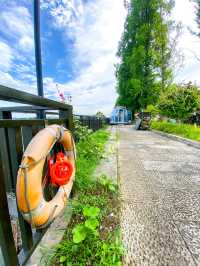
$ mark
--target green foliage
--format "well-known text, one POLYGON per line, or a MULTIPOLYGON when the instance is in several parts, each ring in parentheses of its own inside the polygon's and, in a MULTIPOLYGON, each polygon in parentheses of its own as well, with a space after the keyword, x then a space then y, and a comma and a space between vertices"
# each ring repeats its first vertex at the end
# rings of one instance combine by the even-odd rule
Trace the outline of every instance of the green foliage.
POLYGON ((78 119, 74 119, 74 135, 75 139, 77 142, 81 141, 85 141, 93 131, 86 126, 82 126, 80 121, 78 119))
POLYGON ((108 190, 106 191, 115 192, 117 191, 117 187, 106 175, 102 175, 99 180, 98 182, 108 190))
POLYGON ((194 125, 182 124, 174 124, 167 122, 157 122, 153 121, 151 125, 151 128, 154 129, 168 133, 173 134, 184 137, 190 139, 198 141, 200 141, 200 127, 192 126, 194 125))
POLYGON ((96 219, 92 219, 94 218, 90 219, 89 219, 85 221, 85 227, 93 231, 96 230, 97 226, 99 226, 99 221, 96 219))
POLYGON ((107 118, 106 117, 102 112, 98 111, 95 116, 98 118, 103 119, 107 118))
POLYGON ((159 95, 160 90, 164 90, 168 85, 172 78, 172 71, 170 66, 171 54, 171 49, 169 43, 169 31, 171 24, 169 17, 174 3, 174 1, 168 0, 132 0, 129 13, 127 17, 121 42, 119 46, 118 55, 121 60, 121 64, 117 65, 116 72, 118 83, 117 89, 119 96, 117 104, 126 106, 134 111, 144 108, 148 105, 154 103, 159 95))
POLYGON ((103 156, 105 142, 108 140, 109 134, 107 131, 103 130, 99 130, 99 131, 89 135, 85 139, 80 141, 77 146, 77 156, 78 156, 76 164, 76 172, 75 189, 78 190, 82 190, 86 189, 89 184, 91 180, 91 175, 95 168, 98 163, 103 156))
POLYGON ((85 218, 86 219, 84 224, 80 224, 76 225, 72 231, 73 235, 73 242, 77 244, 84 241, 86 238, 90 238, 92 234, 96 236, 100 235, 99 234, 97 228, 99 225, 99 220, 96 218, 99 218, 100 210, 99 208, 90 206, 88 207, 84 207, 83 212, 83 214, 85 218))
POLYGON ((190 85, 192 84, 187 84, 186 86, 176 85, 171 86, 167 91, 162 94, 161 95, 157 106, 159 109, 161 114, 169 117, 172 118, 183 120, 187 118, 192 113, 196 111, 200 108, 200 95, 197 89, 197 87, 190 85))
POLYGON ((196 19, 195 19, 197 24, 198 30, 197 32, 192 32, 199 37, 200 37, 200 0, 194 0, 192 1, 196 3, 196 19))
POLYGON ((100 210, 99 208, 95 207, 84 207, 83 212, 84 216, 86 217, 95 218, 99 216, 100 210))
MULTIPOLYGON (((115 192, 108 191, 105 186, 100 184, 100 182, 92 182, 88 187, 87 191, 80 193, 76 199, 72 202, 73 212, 73 216, 70 224, 67 229, 66 234, 62 242, 57 247, 56 251, 51 259, 51 263, 53 260, 53 265, 57 265, 57 262, 63 263, 63 265, 74 265, 72 266, 85 265, 97 266, 104 265, 113 265, 120 266, 123 253, 123 249, 118 226, 119 222, 118 213, 119 212, 118 208, 117 186, 115 192), (113 216, 110 216, 111 212, 113 216)), ((107 176, 105 180, 109 180, 107 176)), ((110 180, 109 184, 113 184, 110 180)))
POLYGON ((72 234, 73 232, 73 242, 77 244, 78 243, 82 242, 84 239, 85 241, 85 239, 87 235, 87 229, 84 225, 80 224, 79 224, 73 229, 72 234))
POLYGON ((148 105, 144 112, 147 112, 151 113, 152 117, 154 117, 159 114, 159 110, 156 106, 152 105, 148 105))

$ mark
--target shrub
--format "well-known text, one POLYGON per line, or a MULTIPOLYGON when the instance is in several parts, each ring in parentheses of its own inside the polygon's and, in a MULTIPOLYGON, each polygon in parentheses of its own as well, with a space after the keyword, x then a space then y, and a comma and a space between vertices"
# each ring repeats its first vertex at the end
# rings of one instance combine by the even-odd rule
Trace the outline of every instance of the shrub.
POLYGON ((190 114, 196 111, 200 108, 200 96, 198 91, 196 87, 191 85, 185 86, 178 85, 174 85, 170 87, 169 88, 169 89, 160 96, 157 106, 159 110, 162 115, 181 120, 188 118, 190 114))
POLYGON ((87 139, 88 137, 93 131, 86 126, 82 126, 80 121, 79 120, 75 118, 74 121, 74 135, 76 142, 83 141, 87 139))
POLYGON ((145 108, 145 112, 151 113, 152 117, 155 117, 158 113, 159 115, 159 110, 156 106, 152 105, 148 105, 146 109, 145 108))

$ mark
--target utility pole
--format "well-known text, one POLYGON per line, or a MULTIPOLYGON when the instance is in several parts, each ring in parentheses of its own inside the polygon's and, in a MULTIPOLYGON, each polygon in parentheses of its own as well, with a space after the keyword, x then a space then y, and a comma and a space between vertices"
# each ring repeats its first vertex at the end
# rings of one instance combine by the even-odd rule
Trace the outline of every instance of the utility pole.
MULTIPOLYGON (((34 0, 34 35, 35 53, 36 72, 37 82, 37 87, 38 95, 42 97, 44 97, 43 85, 42 66, 41 48, 40 31, 40 0, 34 0)), ((39 114, 39 118, 44 118, 44 111, 41 111, 39 114)))
POLYGON ((42 67, 41 49, 40 30, 40 0, 34 0, 34 32, 35 50, 35 55, 36 67, 37 83, 38 95, 43 97, 44 96, 43 87, 42 67))

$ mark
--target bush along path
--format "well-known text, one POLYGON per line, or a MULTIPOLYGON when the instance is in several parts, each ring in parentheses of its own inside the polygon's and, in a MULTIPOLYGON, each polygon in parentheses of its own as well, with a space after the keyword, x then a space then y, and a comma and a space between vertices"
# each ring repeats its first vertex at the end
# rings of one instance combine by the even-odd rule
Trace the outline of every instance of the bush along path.
POLYGON ((100 130, 94 133, 92 133, 86 130, 81 130, 81 136, 77 136, 80 140, 77 146, 77 170, 76 179, 74 187, 74 198, 71 203, 73 212, 71 221, 66 230, 63 240, 51 251, 47 252, 46 256, 44 256, 44 264, 49 265, 64 265, 68 266, 89 265, 93 266, 98 265, 121 265, 123 250, 121 242, 119 224, 119 209, 118 188, 107 176, 103 175, 98 179, 92 177, 96 167, 99 163, 103 156, 105 144, 109 137, 109 132, 106 130, 100 130))

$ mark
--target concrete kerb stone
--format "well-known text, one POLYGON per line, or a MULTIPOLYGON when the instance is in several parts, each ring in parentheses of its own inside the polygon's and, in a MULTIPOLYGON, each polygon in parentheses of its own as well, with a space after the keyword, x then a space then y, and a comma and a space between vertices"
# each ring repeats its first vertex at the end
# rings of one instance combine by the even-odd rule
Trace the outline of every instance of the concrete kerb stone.
POLYGON ((164 137, 166 137, 173 140, 178 141, 182 143, 187 144, 189 146, 191 146, 195 148, 200 149, 200 144, 199 142, 188 139, 175 135, 160 131, 156 130, 151 130, 152 132, 160 135, 164 137))

